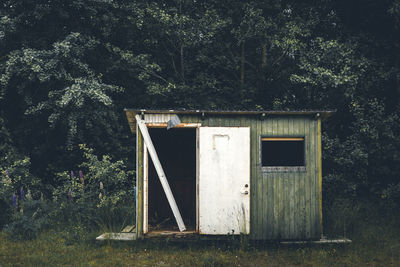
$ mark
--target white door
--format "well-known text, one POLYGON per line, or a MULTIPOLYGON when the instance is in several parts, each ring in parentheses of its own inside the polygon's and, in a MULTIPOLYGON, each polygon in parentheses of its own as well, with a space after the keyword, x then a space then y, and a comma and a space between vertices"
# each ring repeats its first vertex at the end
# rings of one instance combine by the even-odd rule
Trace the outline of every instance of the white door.
POLYGON ((250 202, 250 129, 247 127, 199 127, 199 230, 200 234, 220 235, 233 234, 249 234, 250 230, 250 214, 249 210, 250 202))

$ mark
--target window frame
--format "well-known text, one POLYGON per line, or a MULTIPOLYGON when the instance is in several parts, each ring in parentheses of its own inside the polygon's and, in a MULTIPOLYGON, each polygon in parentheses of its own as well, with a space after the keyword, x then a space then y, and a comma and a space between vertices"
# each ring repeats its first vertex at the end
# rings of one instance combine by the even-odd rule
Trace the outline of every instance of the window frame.
POLYGON ((261 171, 264 172, 306 172, 307 170, 307 154, 306 150, 307 146, 307 140, 305 135, 260 135, 259 138, 259 163, 261 167, 261 171), (304 165, 302 166, 263 166, 262 163, 262 151, 263 153, 262 147, 263 141, 269 141, 267 140, 262 140, 265 139, 271 139, 271 141, 286 141, 284 140, 290 141, 291 138, 294 142, 296 138, 299 141, 303 141, 304 149, 304 165))

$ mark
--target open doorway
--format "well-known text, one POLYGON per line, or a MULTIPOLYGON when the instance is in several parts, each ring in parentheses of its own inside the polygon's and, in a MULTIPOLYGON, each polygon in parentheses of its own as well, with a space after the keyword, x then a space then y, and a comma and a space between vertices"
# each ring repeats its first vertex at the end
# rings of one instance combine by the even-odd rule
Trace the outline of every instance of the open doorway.
MULTIPOLYGON (((180 211, 187 230, 192 231, 196 229, 196 128, 175 128, 168 130, 165 128, 149 128, 149 133, 167 178, 178 207, 180 211)), ((148 221, 148 232, 163 230, 179 231, 175 219, 164 192, 150 156, 148 158, 148 213, 147 217, 148 221)))

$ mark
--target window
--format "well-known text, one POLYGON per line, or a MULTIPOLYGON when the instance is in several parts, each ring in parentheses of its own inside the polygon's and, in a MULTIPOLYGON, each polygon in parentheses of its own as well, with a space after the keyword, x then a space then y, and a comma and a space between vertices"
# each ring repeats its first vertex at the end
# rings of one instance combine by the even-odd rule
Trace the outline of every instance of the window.
POLYGON ((262 167, 268 170, 305 170, 305 142, 304 137, 262 137, 261 155, 262 167))

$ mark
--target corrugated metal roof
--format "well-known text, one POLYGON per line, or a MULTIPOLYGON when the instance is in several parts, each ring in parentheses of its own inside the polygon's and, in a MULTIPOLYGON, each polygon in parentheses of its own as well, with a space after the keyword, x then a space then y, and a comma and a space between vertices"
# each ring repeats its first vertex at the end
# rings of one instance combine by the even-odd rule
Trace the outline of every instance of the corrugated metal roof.
POLYGON ((336 110, 296 110, 292 111, 282 110, 197 110, 175 109, 143 109, 127 108, 123 110, 126 112, 126 113, 130 127, 132 132, 136 132, 136 126, 135 115, 138 114, 182 114, 217 115, 260 115, 264 116, 271 115, 315 115, 319 114, 322 119, 326 119, 336 112, 336 110))

